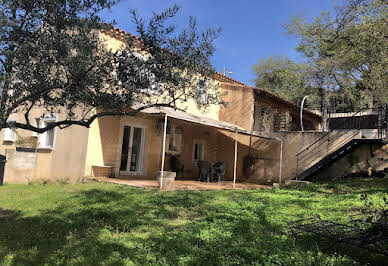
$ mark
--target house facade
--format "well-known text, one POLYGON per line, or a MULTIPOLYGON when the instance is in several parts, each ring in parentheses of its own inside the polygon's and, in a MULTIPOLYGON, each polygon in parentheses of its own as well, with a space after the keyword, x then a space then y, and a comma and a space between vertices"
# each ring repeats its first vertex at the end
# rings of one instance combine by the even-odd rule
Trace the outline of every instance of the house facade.
MULTIPOLYGON (((226 162, 228 166, 224 179, 260 183, 277 182, 282 178, 292 178, 292 169, 285 166, 293 153, 284 152, 285 139, 297 129, 298 107, 264 90, 250 87, 229 77, 216 73, 212 82, 218 84, 228 106, 212 105, 205 111, 199 110, 193 99, 182 104, 186 112, 157 108, 147 109, 135 116, 110 116, 97 118, 89 128, 74 126, 63 129, 56 128, 39 135, 25 130, 3 129, 0 134, 0 154, 4 154, 7 158, 4 181, 10 183, 26 183, 41 180, 52 180, 67 179, 75 182, 86 176, 103 176, 127 179, 155 179, 163 164, 165 171, 171 171, 172 158, 178 159, 183 167, 182 173, 178 173, 177 178, 196 180, 198 176, 197 161, 206 161, 212 164, 219 162, 226 162), (255 158, 254 164, 247 164, 247 158, 255 158), (164 128, 167 136, 164 142, 164 128), (255 168, 249 172, 246 168, 255 168)), ((126 33, 118 29, 114 28, 100 33, 100 37, 109 49, 116 50, 123 46, 126 33)), ((61 118, 62 114, 47 114, 39 110, 32 110, 31 114, 36 124, 42 127, 61 118)), ((304 118, 305 128, 317 133, 320 129, 320 117, 310 112, 305 112, 304 118)), ((11 114, 10 120, 24 122, 22 114, 11 114)), ((312 136, 308 141, 302 140, 301 147, 315 140, 312 136)), ((296 138, 305 139, 305 133, 296 138)))

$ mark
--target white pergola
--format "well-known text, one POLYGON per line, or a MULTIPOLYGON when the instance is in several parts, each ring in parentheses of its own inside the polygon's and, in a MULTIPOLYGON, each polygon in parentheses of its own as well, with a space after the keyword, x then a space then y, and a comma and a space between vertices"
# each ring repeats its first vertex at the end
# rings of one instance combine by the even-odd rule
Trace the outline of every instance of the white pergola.
POLYGON ((236 184, 237 166, 237 160, 238 138, 239 134, 248 136, 253 137, 257 137, 280 142, 279 184, 281 183, 282 167, 282 139, 275 137, 267 136, 255 131, 248 131, 241 127, 225 122, 204 117, 193 115, 182 111, 176 110, 169 108, 150 108, 141 112, 143 113, 162 116, 164 117, 163 129, 162 150, 161 175, 161 190, 163 187, 163 180, 165 161, 165 150, 167 130, 168 117, 188 122, 207 126, 228 131, 236 133, 235 134, 234 155, 233 182, 234 189, 236 184))

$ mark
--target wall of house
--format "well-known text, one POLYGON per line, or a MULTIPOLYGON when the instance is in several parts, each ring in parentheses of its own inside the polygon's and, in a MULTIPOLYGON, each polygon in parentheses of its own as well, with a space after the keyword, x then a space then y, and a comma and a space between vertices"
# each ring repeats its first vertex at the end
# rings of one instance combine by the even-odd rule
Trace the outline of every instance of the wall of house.
MULTIPOLYGON (((136 117, 128 117, 128 116, 120 118, 120 126, 118 147, 118 151, 116 154, 116 166, 120 167, 121 155, 121 151, 123 135, 123 127, 126 125, 145 128, 145 135, 143 159, 143 171, 142 175, 136 176, 130 176, 120 175, 120 177, 128 178, 155 179, 156 177, 156 172, 160 171, 161 159, 162 137, 161 135, 158 135, 157 124, 160 118, 150 118, 140 115, 136 117)), ((119 168, 116 168, 115 176, 119 176, 119 168)))
POLYGON ((122 50, 126 45, 123 41, 117 38, 110 36, 110 35, 100 31, 99 33, 99 37, 102 42, 105 46, 107 50, 109 50, 114 53, 115 52, 119 51, 117 50, 122 50))
POLYGON ((104 176, 109 175, 122 178, 147 179, 152 179, 156 177, 156 173, 160 168, 161 140, 162 137, 157 134, 157 118, 146 118, 140 114, 134 117, 130 116, 120 117, 102 117, 95 120, 90 127, 89 136, 89 141, 87 149, 87 155, 85 171, 85 176, 104 176), (125 125, 144 128, 144 140, 143 167, 141 174, 131 176, 129 175, 120 174, 121 153, 124 128, 125 125))
MULTIPOLYGON (((42 180, 49 180, 68 179, 73 182, 77 181, 85 175, 86 171, 85 166, 89 134, 93 138, 96 134, 90 134, 89 129, 78 126, 72 126, 65 129, 55 128, 55 146, 51 149, 34 148, 27 151, 20 151, 15 148, 21 144, 13 142, 4 142, 4 129, 0 131, 0 154, 7 155, 7 162, 5 170, 5 183, 25 183, 42 180)), ((100 37, 106 41, 107 47, 114 52, 121 47, 124 43, 107 35, 101 34, 100 37)), ((100 151, 93 154, 89 153, 89 161, 93 159, 98 164, 103 164, 103 159, 101 150, 102 146, 101 144, 94 147, 97 151, 100 147, 100 151)), ((40 140, 34 133, 25 130, 17 129, 18 140, 28 137, 32 137, 36 143, 40 140)), ((34 121, 34 119, 42 116, 43 112, 37 108, 30 111, 30 120, 34 121)), ((21 113, 11 114, 10 118, 22 122, 26 121, 21 113)), ((93 133, 98 127, 98 123, 93 123, 93 133)), ((103 142, 104 148, 110 145, 104 145, 111 140, 109 138, 103 142)), ((89 143, 97 143, 94 137, 89 143)), ((116 129, 112 126, 111 131, 116 129)), ((61 118, 62 114, 58 116, 61 118)))
MULTIPOLYGON (((287 131, 301 131, 299 113, 295 110, 289 108, 272 102, 265 99, 260 98, 255 102, 254 109, 254 123, 253 130, 260 132, 287 131), (281 115, 284 120, 282 126, 285 128, 279 129, 275 129, 276 115, 279 119, 281 115), (263 111, 268 111, 263 114, 263 111)), ((304 130, 311 130, 320 131, 321 127, 321 123, 320 119, 312 119, 308 116, 304 114, 303 119, 304 130)))
POLYGON ((254 131, 263 132, 273 132, 274 130, 274 121, 273 112, 276 111, 276 107, 275 107, 268 103, 264 102, 255 102, 254 105, 254 116, 253 114, 254 120, 253 129, 254 131))
POLYGON ((223 95, 224 99, 228 104, 224 107, 220 107, 219 114, 219 120, 222 121, 237 125, 251 131, 253 125, 254 119, 253 120, 254 110, 254 101, 253 90, 249 88, 237 84, 223 83, 221 85, 221 91, 223 95))
MULTIPOLYGON (((52 180, 67 179, 71 182, 75 182, 83 176, 84 172, 86 153, 86 149, 88 138, 88 129, 80 126, 74 126, 64 129, 56 128, 54 145, 53 149, 39 148, 39 136, 29 131, 18 129, 17 134, 16 142, 10 142, 4 141, 4 128, 0 133, 0 153, 7 156, 7 162, 5 170, 5 177, 4 181, 7 183, 25 183, 43 180, 52 180), (20 141, 26 138, 30 138, 35 141, 35 145, 27 150, 20 151, 23 145, 20 141)), ((31 111, 30 120, 43 116, 43 112, 38 109, 31 111)), ((24 116, 20 114, 14 114, 10 117, 20 122, 25 122, 24 116)), ((63 118, 63 114, 59 114, 59 119, 63 118)))
POLYGON ((296 174, 296 168, 297 160, 296 155, 301 151, 311 144, 317 140, 327 132, 296 132, 288 131, 286 132, 273 132, 272 135, 281 138, 283 142, 283 152, 282 173, 282 177, 283 181, 286 180, 295 178, 296 174))
MULTIPOLYGON (((276 140, 272 140, 263 138, 239 134, 237 136, 238 143, 237 148, 236 182, 250 182, 263 184, 269 182, 277 182, 279 175, 280 142, 276 140), (244 162, 248 156, 255 158, 255 163, 252 173, 247 175, 246 171, 244 171, 244 162)), ((225 176, 225 180, 233 180, 234 164, 234 153, 236 133, 222 130, 219 130, 218 139, 217 161, 223 161, 228 163, 228 169, 225 176)))
POLYGON ((254 158, 255 163, 253 167, 253 172, 249 179, 250 182, 261 183, 261 184, 279 182, 280 158, 280 140, 273 140, 254 137, 252 140, 252 144, 250 154, 251 157, 254 158))
MULTIPOLYGON (((187 101, 177 101, 177 108, 184 110, 189 113, 195 115, 202 116, 217 120, 219 119, 219 114, 220 106, 217 104, 212 104, 208 106, 204 109, 198 109, 197 105, 194 99, 188 97, 187 101)), ((124 41, 119 39, 120 38, 113 37, 106 33, 100 31, 100 40, 105 44, 105 48, 113 52, 124 49, 125 45, 126 45, 124 41)), ((210 88, 216 90, 212 92, 216 94, 220 87, 220 83, 215 80, 210 80, 210 88)), ((157 100, 156 98, 151 102, 156 102, 157 100)))
MULTIPOLYGON (((101 169, 93 169, 93 167, 110 166, 115 167, 116 163, 116 153, 120 150, 118 149, 120 118, 118 117, 101 117, 94 120, 89 129, 88 144, 87 143, 86 162, 84 171, 84 175, 89 176, 93 175, 93 170, 97 171, 101 169)), ((100 172, 95 174, 100 175, 100 172)), ((114 171, 111 168, 110 171, 114 171)))
MULTIPOLYGON (((129 179, 147 179, 154 180, 158 171, 160 172, 162 148, 162 134, 158 126, 158 122, 163 126, 164 119, 160 116, 146 116, 141 114, 135 117, 123 117, 113 120, 110 118, 99 118, 90 126, 85 174, 88 176, 106 175, 110 175, 109 171, 101 166, 112 167, 114 176, 129 179), (143 161, 143 173, 139 175, 130 175, 120 174, 121 151, 124 125, 128 125, 132 126, 145 128, 145 135, 143 161)), ((184 166, 184 172, 183 176, 178 176, 178 179, 188 179, 192 180, 198 178, 198 169, 193 159, 194 147, 194 140, 198 139, 203 141, 205 145, 204 150, 204 160, 214 163, 217 161, 218 130, 211 127, 196 124, 175 119, 170 117, 167 124, 182 128, 182 135, 181 152, 178 154, 174 154, 181 162, 184 166)), ((171 171, 170 162, 172 154, 166 153, 165 164, 164 170, 171 171)), ((231 146, 230 154, 233 155, 233 146, 231 146)))
POLYGON ((206 117, 216 120, 220 120, 219 115, 220 105, 212 104, 206 107, 206 109, 198 109, 197 105, 194 99, 190 98, 186 101, 187 102, 182 103, 178 106, 179 108, 184 110, 188 113, 199 116, 206 117))
MULTIPOLYGON (((186 122, 174 119, 169 119, 169 123, 173 123, 183 129, 182 149, 180 154, 176 155, 184 166, 184 173, 183 177, 179 175, 177 179, 185 179, 196 180, 198 177, 198 169, 195 162, 193 161, 194 147, 193 143, 196 139, 204 141, 205 145, 203 160, 207 161, 213 164, 217 162, 226 162, 228 166, 225 175, 225 180, 233 181, 235 146, 236 133, 224 130, 220 130, 212 127, 186 122)), ((238 142, 237 149, 237 182, 241 182, 245 181, 257 183, 264 183, 269 180, 274 181, 278 180, 280 147, 278 141, 238 134, 237 138, 238 142), (265 162, 261 167, 262 171, 257 171, 254 175, 249 178, 244 175, 244 159, 249 153, 257 155, 260 162, 265 162), (253 146, 249 149, 250 142, 253 146)), ((167 154, 166 157, 165 170, 169 172, 171 155, 167 154)))
MULTIPOLYGON (((99 118, 90 126, 85 174, 91 176, 110 176, 113 169, 113 176, 129 179, 144 179, 155 180, 156 174, 160 170, 162 145, 162 136, 161 127, 164 121, 162 116, 139 115, 135 117, 99 118), (120 174, 121 151, 124 125, 136 126, 145 128, 145 136, 142 174, 136 175, 128 175, 120 174), (101 168, 107 166, 112 168, 101 168)), ((174 154, 184 166, 184 173, 178 175, 177 179, 197 180, 198 176, 198 169, 193 157, 195 140, 201 140, 205 144, 203 160, 213 164, 217 162, 227 162, 228 166, 226 173, 225 180, 233 180, 235 133, 176 119, 169 117, 168 124, 182 129, 182 140, 180 153, 174 154)), ((246 181, 258 183, 264 183, 270 180, 274 182, 278 180, 279 170, 279 141, 241 135, 239 133, 238 142, 237 181, 246 181), (260 170, 250 177, 244 176, 244 158, 250 153, 257 157, 260 170), (252 148, 248 149, 251 142, 252 148)), ((170 161, 172 154, 166 152, 164 171, 171 171, 170 161)))

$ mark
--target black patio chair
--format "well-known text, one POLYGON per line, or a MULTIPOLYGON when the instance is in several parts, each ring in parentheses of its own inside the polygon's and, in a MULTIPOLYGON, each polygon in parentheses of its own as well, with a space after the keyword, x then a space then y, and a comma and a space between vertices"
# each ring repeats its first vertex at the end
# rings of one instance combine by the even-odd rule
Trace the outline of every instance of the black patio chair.
POLYGON ((179 172, 181 172, 183 178, 184 172, 184 164, 175 156, 171 156, 170 161, 170 168, 172 172, 176 172, 176 177, 178 177, 179 172))
POLYGON ((213 175, 214 179, 218 182, 222 182, 224 178, 226 171, 227 167, 227 163, 225 162, 218 162, 213 165, 213 175))
POLYGON ((198 161, 197 164, 197 166, 199 170, 199 177, 198 181, 202 182, 205 177, 208 183, 209 182, 210 182, 212 178, 212 166, 210 162, 206 161, 198 161))

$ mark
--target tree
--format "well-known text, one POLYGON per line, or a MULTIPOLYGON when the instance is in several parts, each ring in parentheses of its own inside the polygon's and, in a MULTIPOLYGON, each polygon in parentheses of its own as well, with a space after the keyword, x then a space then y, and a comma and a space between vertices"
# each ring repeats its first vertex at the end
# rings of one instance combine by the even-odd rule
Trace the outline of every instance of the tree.
POLYGON ((304 18, 296 17, 286 26, 289 32, 299 38, 299 44, 297 48, 309 61, 319 74, 321 83, 326 91, 336 91, 341 90, 348 95, 360 96, 361 105, 368 101, 370 107, 374 103, 382 104, 388 102, 388 72, 388 2, 384 0, 345 0, 344 5, 335 8, 335 14, 331 16, 330 12, 323 12, 321 16, 314 18, 311 22, 307 22, 304 18))
MULTIPOLYGON (((214 52, 213 42, 221 30, 209 29, 203 33, 197 32, 195 19, 190 18, 189 27, 178 33, 174 25, 168 21, 178 13, 179 7, 175 5, 159 14, 155 14, 147 21, 138 16, 136 10, 130 13, 132 20, 136 25, 139 37, 127 34, 125 48, 114 53, 106 49, 98 37, 97 31, 112 28, 111 24, 102 23, 98 15, 101 10, 108 8, 115 4, 116 0, 3 0, 0 5, 0 128, 13 127, 42 133, 54 127, 64 128, 73 125, 89 127, 97 117, 116 115, 134 115, 142 110, 152 107, 169 107, 178 108, 178 103, 199 98, 198 86, 207 82, 213 73, 210 58, 214 52), (61 113, 60 119, 42 128, 31 123, 30 112, 38 107, 48 113, 61 113), (25 122, 7 122, 10 115, 17 112, 24 113, 25 122)), ((222 102, 219 92, 208 88, 206 101, 197 101, 200 108, 206 108, 209 104, 222 102)))
POLYGON ((297 63, 286 57, 280 56, 271 56, 266 59, 261 59, 258 64, 253 66, 253 70, 256 75, 255 83, 257 87, 263 88, 268 90, 294 103, 299 104, 305 95, 313 93, 315 94, 315 90, 311 88, 311 83, 309 77, 310 66, 306 63, 297 63))

